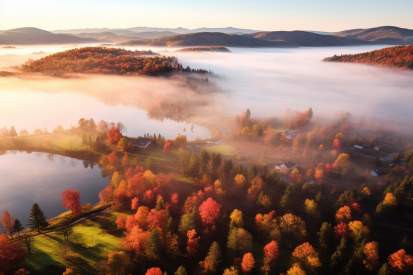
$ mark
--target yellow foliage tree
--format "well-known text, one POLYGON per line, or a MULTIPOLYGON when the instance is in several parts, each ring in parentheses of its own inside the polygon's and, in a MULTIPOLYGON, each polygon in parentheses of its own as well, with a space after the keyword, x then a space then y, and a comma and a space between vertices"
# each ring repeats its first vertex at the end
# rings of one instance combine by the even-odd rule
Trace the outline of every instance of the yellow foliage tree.
POLYGON ((287 275, 306 275, 305 271, 300 268, 299 264, 295 263, 287 272, 287 275))
POLYGON ((243 214, 242 211, 236 209, 231 213, 230 217, 231 221, 231 226, 234 226, 238 228, 242 228, 244 224, 243 218, 243 214))
POLYGON ((245 176, 241 174, 237 174, 234 179, 234 183, 235 187, 239 188, 243 188, 245 186, 246 180, 245 176))
POLYGON ((311 270, 315 271, 315 268, 321 266, 318 253, 315 250, 308 242, 306 242, 296 247, 293 253, 292 254, 292 261, 296 263, 299 263, 311 270))

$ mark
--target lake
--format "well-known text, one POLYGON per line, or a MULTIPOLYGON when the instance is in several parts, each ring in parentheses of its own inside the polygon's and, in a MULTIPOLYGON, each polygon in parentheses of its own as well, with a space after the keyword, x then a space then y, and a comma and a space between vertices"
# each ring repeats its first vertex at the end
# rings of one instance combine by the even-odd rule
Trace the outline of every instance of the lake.
POLYGON ((108 178, 101 177, 101 171, 97 164, 92 163, 66 157, 44 153, 8 152, 0 156, 0 178, 1 182, 0 203, 0 215, 7 209, 13 217, 17 218, 25 225, 29 216, 31 208, 34 203, 38 203, 48 219, 53 218, 66 210, 62 207, 61 196, 62 191, 68 189, 79 190, 81 193, 81 204, 91 203, 94 204, 99 202, 98 193, 108 185, 108 178))

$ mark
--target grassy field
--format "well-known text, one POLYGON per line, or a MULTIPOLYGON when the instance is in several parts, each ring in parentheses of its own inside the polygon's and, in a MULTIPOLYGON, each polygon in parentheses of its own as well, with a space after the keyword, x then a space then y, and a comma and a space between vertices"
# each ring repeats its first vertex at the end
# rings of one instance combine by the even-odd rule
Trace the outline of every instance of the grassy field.
POLYGON ((40 235, 33 238, 33 243, 32 254, 29 254, 19 268, 24 268, 34 274, 62 274, 66 267, 71 267, 80 274, 91 274, 96 273, 95 266, 100 260, 107 259, 108 253, 121 249, 121 243, 122 232, 116 230, 116 218, 120 213, 114 212, 112 213, 106 213, 92 219, 82 224, 73 227, 73 233, 69 238, 71 251, 65 258, 62 253, 63 236, 59 235, 54 232, 40 235), (93 245, 92 242, 92 235, 93 237, 93 245))

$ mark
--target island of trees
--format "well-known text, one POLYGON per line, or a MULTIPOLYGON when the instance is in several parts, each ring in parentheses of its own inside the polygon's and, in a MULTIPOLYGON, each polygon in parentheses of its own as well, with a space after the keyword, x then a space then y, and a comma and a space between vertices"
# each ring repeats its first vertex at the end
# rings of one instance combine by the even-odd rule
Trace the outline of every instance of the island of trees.
POLYGON ((337 62, 360 63, 373 65, 377 65, 395 68, 406 69, 413 69, 413 46, 396 46, 373 51, 364 53, 357 54, 341 55, 339 56, 335 55, 331 57, 325 58, 324 61, 337 62))
POLYGON ((74 49, 50 55, 38 60, 28 62, 22 66, 22 71, 25 72, 50 74, 51 75, 64 75, 68 73, 103 74, 132 75, 159 75, 174 72, 191 72, 204 73, 209 72, 200 68, 196 70, 183 67, 174 57, 157 56, 151 57, 144 56, 145 54, 152 55, 153 51, 132 51, 120 49, 101 47, 83 47, 85 48, 74 49))

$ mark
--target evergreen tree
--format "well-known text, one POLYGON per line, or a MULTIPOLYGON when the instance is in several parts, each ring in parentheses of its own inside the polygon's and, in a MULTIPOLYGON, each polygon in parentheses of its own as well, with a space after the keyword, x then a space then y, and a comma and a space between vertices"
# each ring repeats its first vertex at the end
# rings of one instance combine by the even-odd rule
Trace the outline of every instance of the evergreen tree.
POLYGON ((261 204, 262 198, 264 197, 264 193, 262 190, 260 194, 258 197, 256 204, 259 205, 261 204))
POLYGON ((37 229, 38 232, 40 232, 40 228, 41 229, 48 226, 48 223, 44 214, 37 203, 34 203, 32 207, 27 224, 29 226, 33 229, 37 229))
POLYGON ((236 164, 234 168, 235 175, 236 174, 243 174, 244 170, 242 165, 240 164, 236 164))
POLYGON ((389 272, 388 268, 387 263, 384 263, 380 269, 378 273, 378 275, 388 275, 389 273, 389 272))
POLYGON ((221 261, 222 257, 221 251, 218 243, 217 242, 213 242, 210 248, 207 256, 204 261, 200 263, 204 270, 208 273, 212 273, 216 274, 218 265, 221 261))
POLYGON ((160 199, 159 199, 156 205, 155 210, 158 211, 162 210, 163 208, 164 202, 162 198, 160 199))
POLYGON ((172 217, 170 213, 169 206, 165 211, 165 229, 167 232, 171 232, 173 230, 174 222, 172 217))
POLYGON ((11 126, 9 133, 9 136, 13 138, 16 137, 17 137, 17 133, 14 127, 15 126, 11 126))
POLYGON ((332 233, 333 229, 331 224, 324 221, 320 229, 320 232, 316 232, 319 237, 319 241, 320 245, 324 252, 327 252, 331 242, 332 237, 332 233))
POLYGON ((178 230, 181 234, 186 235, 188 231, 188 230, 195 229, 196 224, 195 221, 196 207, 195 205, 191 213, 184 214, 181 218, 181 219, 178 230))
POLYGON ((202 175, 207 173, 208 162, 209 156, 206 150, 204 149, 200 152, 199 161, 199 176, 201 177, 202 175))
POLYGON ((331 257, 331 263, 330 267, 333 269, 335 269, 336 268, 338 264, 342 262, 345 256, 344 253, 345 253, 346 245, 346 239, 344 238, 342 238, 340 243, 337 249, 331 257))
POLYGON ((187 275, 187 271, 186 270, 183 266, 180 266, 174 274, 175 275, 187 275))
POLYGON ((154 260, 158 260, 160 257, 160 251, 161 253, 160 246, 160 236, 159 232, 157 228, 154 228, 150 233, 147 240, 146 250, 146 254, 149 259, 154 260))
POLYGON ((195 178, 199 173, 199 161, 197 157, 193 154, 192 153, 190 160, 188 170, 188 175, 195 178))
POLYGON ((20 233, 24 228, 19 220, 20 219, 15 219, 13 226, 13 231, 18 233, 19 237, 20 235, 20 233))
POLYGON ((256 170, 254 166, 252 165, 248 166, 248 167, 246 171, 246 175, 249 181, 250 181, 254 178, 256 174, 256 170))

